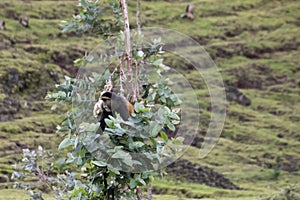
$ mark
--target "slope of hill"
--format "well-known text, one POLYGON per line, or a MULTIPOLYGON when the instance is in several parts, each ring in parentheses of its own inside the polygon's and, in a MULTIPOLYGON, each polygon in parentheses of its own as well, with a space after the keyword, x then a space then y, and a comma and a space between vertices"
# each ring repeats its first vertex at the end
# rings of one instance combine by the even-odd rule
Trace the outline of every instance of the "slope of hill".
MULTIPOLYGON (((167 63, 183 73, 195 89, 199 99, 201 110, 201 117, 199 134, 182 159, 188 160, 189 165, 177 163, 177 170, 171 170, 168 178, 156 181, 154 185, 155 199, 262 199, 280 192, 281 188, 290 186, 299 182, 300 176, 300 61, 300 36, 300 2, 295 0, 246 0, 216 1, 212 0, 194 1, 194 20, 183 19, 179 16, 185 11, 186 1, 178 0, 153 1, 145 0, 142 4, 142 23, 144 27, 162 27, 172 29, 190 36, 204 47, 218 66, 226 85, 237 88, 251 100, 251 105, 245 106, 232 101, 227 102, 227 117, 222 135, 212 152, 206 158, 198 159, 200 145, 210 117, 209 94, 203 80, 199 80, 198 73, 192 68, 174 59, 166 59, 167 63), (217 180, 229 180, 237 187, 232 190, 199 184, 201 181, 194 180, 198 171, 206 167, 225 177, 217 180), (189 174, 186 169, 180 176, 177 175, 185 168, 191 169, 189 174)), ((77 1, 33 0, 1 0, 0 5, 0 20, 5 21, 5 29, 0 31, 0 136, 1 140, 0 177, 0 199, 7 199, 12 185, 10 178, 13 164, 19 159, 22 148, 35 148, 40 144, 47 148, 56 149, 58 138, 54 129, 62 118, 56 114, 62 111, 51 111, 48 103, 44 101, 45 94, 66 74, 74 75, 76 71, 72 61, 95 47, 93 46, 102 40, 92 36, 77 36, 73 34, 62 34, 58 25, 60 21, 70 17, 75 12, 77 1), (18 21, 21 16, 29 16, 29 27, 22 26, 18 21)), ((130 0, 131 23, 134 28, 135 2, 130 0)), ((22 196, 14 197, 10 199, 27 199, 22 196)))

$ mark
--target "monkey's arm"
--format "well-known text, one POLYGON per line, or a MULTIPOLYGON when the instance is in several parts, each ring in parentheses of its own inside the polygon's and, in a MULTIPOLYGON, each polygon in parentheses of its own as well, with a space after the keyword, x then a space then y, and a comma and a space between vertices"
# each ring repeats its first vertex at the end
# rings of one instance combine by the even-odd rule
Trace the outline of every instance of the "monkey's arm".
POLYGON ((101 134, 105 129, 106 127, 105 119, 110 117, 108 116, 113 114, 110 112, 103 111, 100 117, 99 118, 100 125, 98 129, 97 133, 101 134))
POLYGON ((99 113, 103 111, 102 107, 103 101, 104 100, 99 99, 98 102, 94 105, 93 114, 93 115, 96 119, 98 117, 99 113))

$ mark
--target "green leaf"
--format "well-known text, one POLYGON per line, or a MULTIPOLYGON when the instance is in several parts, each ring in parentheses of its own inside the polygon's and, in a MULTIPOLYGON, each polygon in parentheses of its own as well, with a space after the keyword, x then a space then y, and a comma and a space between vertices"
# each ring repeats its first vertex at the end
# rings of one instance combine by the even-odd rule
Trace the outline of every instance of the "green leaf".
POLYGON ((72 140, 69 138, 65 138, 60 144, 58 148, 60 150, 68 147, 72 145, 72 140))
POLYGON ((151 82, 155 83, 161 78, 160 73, 159 75, 156 71, 153 71, 149 72, 148 76, 149 82, 151 82))
POLYGON ((100 123, 91 123, 91 124, 86 122, 82 122, 79 126, 79 133, 90 132, 96 132, 97 128, 98 130, 99 124, 100 123))
POLYGON ((64 26, 63 30, 62 31, 63 33, 67 32, 72 29, 74 28, 74 23, 70 22, 67 23, 62 24, 62 26, 64 26))
POLYGON ((169 66, 163 64, 163 63, 158 67, 160 67, 162 71, 167 71, 171 69, 169 66))
POLYGON ((143 164, 140 162, 136 160, 132 160, 133 165, 138 165, 142 166, 143 164))
POLYGON ((85 63, 85 57, 81 58, 79 58, 72 62, 75 64, 73 65, 79 67, 84 65, 85 63))
POLYGON ((132 158, 128 152, 122 150, 118 150, 115 154, 112 155, 112 158, 119 159, 121 159, 123 163, 124 163, 129 166, 132 166, 133 165, 132 158))
POLYGON ((161 99, 161 102, 165 104, 166 103, 166 99, 165 96, 161 96, 160 101, 161 99))
POLYGON ((149 94, 146 100, 148 101, 146 102, 154 102, 155 98, 156 98, 156 94, 158 93, 155 92, 153 92, 149 94))
POLYGON ((122 162, 129 166, 133 166, 133 162, 131 156, 125 159, 122 159, 122 162))
POLYGON ((105 120, 106 125, 110 128, 114 128, 114 121, 107 118, 105 120))
POLYGON ((62 165, 66 164, 66 158, 60 158, 56 160, 55 164, 58 165, 62 165))
POLYGON ((119 169, 118 168, 114 168, 111 164, 107 164, 108 170, 113 173, 119 175, 120 173, 119 169))
POLYGON ((163 63, 163 59, 157 59, 159 60, 155 60, 153 63, 153 65, 158 66, 162 65, 163 63))
POLYGON ((130 120, 132 122, 135 124, 139 123, 143 120, 139 117, 131 117, 130 120))
POLYGON ((180 120, 179 116, 175 113, 174 112, 170 112, 168 115, 169 117, 176 120, 180 120))
POLYGON ((83 9, 87 9, 88 8, 88 4, 86 0, 80 0, 81 6, 83 9))
POLYGON ((184 138, 182 137, 178 137, 176 138, 172 138, 172 143, 176 145, 182 145, 184 140, 184 138))
POLYGON ((165 109, 161 108, 159 108, 158 112, 158 116, 165 116, 165 109))
POLYGON ((83 160, 81 156, 78 156, 77 161, 77 165, 80 166, 83 164, 83 160))
POLYGON ((151 138, 152 137, 156 137, 159 132, 160 132, 162 128, 162 124, 161 126, 158 122, 154 121, 151 121, 149 125, 149 129, 151 130, 149 130, 151 138))
POLYGON ((88 62, 92 62, 94 60, 94 56, 90 55, 86 57, 86 59, 88 62))
POLYGON ((136 175, 135 176, 135 181, 142 184, 142 185, 146 185, 146 182, 142 179, 140 174, 136 175))
POLYGON ((138 179, 141 184, 145 186, 146 184, 146 182, 142 179, 140 178, 138 179))
POLYGON ((172 120, 172 124, 175 125, 179 124, 180 122, 180 120, 172 120))
POLYGON ((75 158, 74 155, 72 153, 68 153, 67 156, 66 164, 67 163, 71 163, 75 161, 76 160, 76 156, 75 158))
POLYGON ((157 144, 157 142, 154 138, 150 138, 150 142, 151 141, 153 146, 156 148, 157 144))
POLYGON ((133 142, 129 144, 129 148, 132 149, 140 148, 145 145, 143 144, 145 143, 138 141, 137 142, 133 142))
POLYGON ((118 150, 117 152, 112 155, 112 159, 113 158, 119 159, 118 158, 122 159, 126 159, 131 156, 130 155, 128 152, 122 150, 118 150))
POLYGON ((134 110, 138 113, 140 113, 149 112, 149 109, 145 107, 142 103, 135 103, 134 106, 134 110))
POLYGON ((177 94, 172 94, 171 93, 170 98, 173 102, 177 104, 181 103, 181 101, 178 96, 177 94))
POLYGON ((163 139, 167 144, 168 141, 168 137, 166 133, 162 131, 161 130, 160 134, 163 139))
POLYGON ((154 181, 154 177, 153 176, 149 176, 149 181, 152 182, 154 181))
POLYGON ((79 137, 76 137, 74 143, 74 148, 76 148, 78 146, 79 142, 79 137))
POLYGON ((92 161, 92 164, 97 165, 95 166, 103 167, 107 166, 107 163, 103 161, 92 161))
POLYGON ((131 178, 130 183, 129 185, 130 189, 135 189, 137 186, 137 182, 133 179, 132 180, 131 178))
POLYGON ((175 127, 168 119, 167 122, 167 127, 173 132, 174 132, 176 128, 175 127))
POLYGON ((60 98, 65 98, 66 97, 66 93, 63 91, 59 91, 58 94, 60 98))
POLYGON ((142 173, 142 177, 144 180, 148 178, 152 178, 151 177, 153 178, 154 176, 158 176, 158 172, 154 171, 150 171, 142 173))
POLYGON ((144 144, 144 143, 139 141, 135 142, 134 141, 134 145, 138 148, 139 148, 145 145, 144 144))

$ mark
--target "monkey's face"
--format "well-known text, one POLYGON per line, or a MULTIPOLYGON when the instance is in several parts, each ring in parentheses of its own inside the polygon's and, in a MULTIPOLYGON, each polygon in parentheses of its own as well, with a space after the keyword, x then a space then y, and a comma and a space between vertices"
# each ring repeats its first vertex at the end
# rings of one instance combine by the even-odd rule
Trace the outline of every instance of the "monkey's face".
POLYGON ((111 105, 111 99, 104 99, 103 102, 102 106, 105 111, 108 112, 112 112, 111 105))

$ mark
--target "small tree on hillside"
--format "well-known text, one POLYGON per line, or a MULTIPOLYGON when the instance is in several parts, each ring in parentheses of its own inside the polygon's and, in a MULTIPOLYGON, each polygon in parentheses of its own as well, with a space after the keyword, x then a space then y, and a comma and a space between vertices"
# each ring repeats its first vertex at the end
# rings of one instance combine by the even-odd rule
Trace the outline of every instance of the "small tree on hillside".
MULTIPOLYGON (((137 16, 138 33, 131 39, 127 4, 127 0, 120 0, 119 4, 111 4, 112 10, 116 17, 113 23, 106 24, 106 21, 94 14, 100 10, 96 2, 80 0, 81 12, 67 23, 64 30, 86 31, 99 33, 107 37, 107 41, 113 46, 111 63, 104 74, 81 74, 75 79, 71 79, 70 85, 66 84, 60 85, 57 90, 48 95, 48 99, 60 102, 72 98, 73 108, 67 117, 65 126, 60 130, 68 135, 60 144, 59 149, 71 149, 66 162, 71 163, 76 163, 78 168, 83 168, 86 175, 86 182, 80 181, 80 185, 86 186, 72 190, 72 195, 79 196, 85 196, 89 199, 120 199, 125 196, 130 199, 141 198, 139 187, 148 185, 154 177, 160 174, 161 167, 167 159, 171 159, 173 154, 176 150, 173 145, 181 142, 173 138, 170 142, 165 130, 175 131, 175 125, 180 122, 177 107, 180 102, 177 96, 168 87, 168 81, 163 79, 161 72, 168 69, 159 58, 162 47, 159 39, 150 44, 141 45, 141 38, 139 10, 137 16), (93 99, 98 90, 109 90, 113 88, 133 102, 135 111, 128 121, 124 121, 120 116, 110 118, 105 121, 108 127, 101 136, 95 133, 100 123, 90 123, 90 116, 91 101, 82 101, 82 99, 93 99), (124 31, 117 35, 113 35, 110 31, 116 28, 123 23, 124 31), (82 122, 82 118, 87 118, 86 122, 82 122), (80 122, 75 121, 80 117, 80 122), (99 25, 105 27, 99 29, 99 25), (137 188, 138 193, 134 193, 137 188), (69 91, 70 86, 73 90, 69 91)), ((94 64, 100 61, 93 56, 87 56, 78 63, 85 64, 87 69, 92 68, 94 64)), ((139 9, 139 0, 137 5, 139 9)))
MULTIPOLYGON (((92 53, 75 61, 76 65, 81 67, 76 78, 68 78, 47 95, 47 99, 58 104, 66 103, 71 106, 64 121, 58 128, 58 132, 63 134, 64 138, 58 147, 66 153, 66 159, 60 159, 60 163, 68 171, 55 177, 48 176, 48 174, 41 171, 39 158, 46 159, 44 151, 40 148, 41 153, 37 155, 34 151, 24 151, 24 157, 25 165, 20 169, 39 176, 42 181, 55 190, 57 199, 135 199, 143 199, 140 188, 150 184, 156 176, 162 175, 164 167, 171 162, 176 152, 177 145, 182 143, 182 138, 169 138, 167 132, 175 131, 175 126, 180 123, 179 110, 180 99, 169 87, 169 80, 163 78, 163 72, 169 69, 163 62, 160 55, 164 53, 162 49, 163 45, 158 37, 150 43, 143 44, 143 36, 140 29, 140 20, 138 8, 137 20, 138 32, 134 34, 130 33, 127 4, 126 0, 110 3, 111 10, 115 17, 113 21, 110 17, 106 19, 102 15, 104 10, 99 7, 98 1, 79 0, 79 13, 70 20, 64 22, 64 32, 73 30, 80 34, 85 33, 102 35, 105 39, 105 50, 98 48, 92 53), (120 95, 124 96, 134 104, 134 112, 127 122, 118 115, 109 117, 105 120, 107 127, 102 134, 96 134, 99 124, 91 113, 101 91, 109 91, 113 88, 120 95), (124 30, 115 35, 114 30, 119 30, 123 24, 124 30), (101 66, 106 66, 102 74, 97 71, 101 66)), ((41 194, 31 192, 31 196, 35 199, 42 199, 41 194)), ((17 177, 22 178, 25 174, 13 173, 17 177)), ((137 9, 140 2, 138 0, 137 9)))

